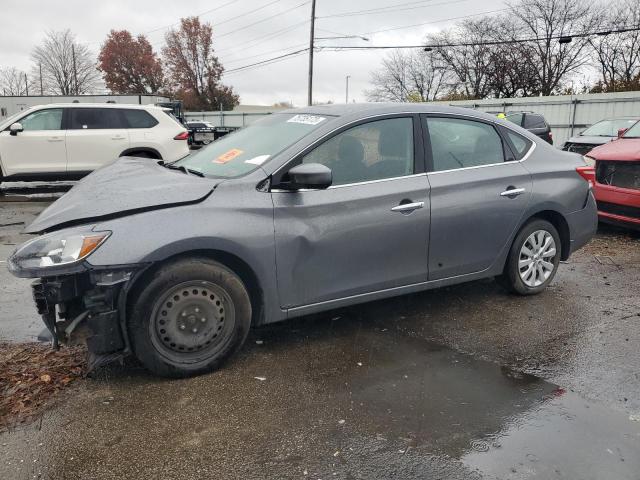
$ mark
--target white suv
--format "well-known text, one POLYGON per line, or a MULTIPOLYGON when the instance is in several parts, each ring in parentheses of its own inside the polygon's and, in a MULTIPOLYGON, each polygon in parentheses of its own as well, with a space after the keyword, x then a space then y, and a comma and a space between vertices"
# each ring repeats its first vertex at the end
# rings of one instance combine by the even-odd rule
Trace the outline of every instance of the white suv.
POLYGON ((34 107, 13 116, 0 124, 0 181, 26 180, 77 179, 122 156, 133 156, 150 158, 171 162, 189 154, 188 143, 188 132, 167 109, 149 105, 85 104, 52 104, 34 107))

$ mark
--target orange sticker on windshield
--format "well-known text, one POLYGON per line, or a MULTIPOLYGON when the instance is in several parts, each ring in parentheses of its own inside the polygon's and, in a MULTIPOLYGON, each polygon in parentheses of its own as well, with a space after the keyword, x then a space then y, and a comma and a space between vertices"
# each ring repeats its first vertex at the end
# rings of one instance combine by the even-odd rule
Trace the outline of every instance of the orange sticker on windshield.
POLYGON ((229 162, 243 153, 243 151, 239 149, 232 149, 216 158, 213 162, 216 163, 223 164, 229 162))

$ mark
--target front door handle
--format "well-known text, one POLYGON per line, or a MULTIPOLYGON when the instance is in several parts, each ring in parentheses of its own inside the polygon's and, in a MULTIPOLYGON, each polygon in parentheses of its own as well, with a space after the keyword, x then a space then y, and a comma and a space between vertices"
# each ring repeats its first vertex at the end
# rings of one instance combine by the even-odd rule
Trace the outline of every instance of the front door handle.
POLYGON ((50 142, 59 142, 63 141, 63 139, 59 137, 49 137, 47 140, 50 142))
POLYGON ((526 188, 508 188, 508 189, 500 193, 500 196, 505 197, 515 197, 522 194, 526 192, 526 188))
POLYGON ((113 140, 122 140, 126 138, 123 136, 115 136, 110 138, 113 140))
POLYGON ((392 208, 391 211, 396 212, 405 212, 403 213, 411 212, 417 209, 423 208, 424 206, 424 202, 414 202, 412 203, 404 203, 399 205, 392 208))

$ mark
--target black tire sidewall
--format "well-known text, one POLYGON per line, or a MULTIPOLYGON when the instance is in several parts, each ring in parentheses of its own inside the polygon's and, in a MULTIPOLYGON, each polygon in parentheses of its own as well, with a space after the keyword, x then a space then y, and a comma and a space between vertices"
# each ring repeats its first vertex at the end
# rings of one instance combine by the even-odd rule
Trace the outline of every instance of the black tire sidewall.
POLYGON ((506 265, 502 283, 506 285, 512 292, 522 295, 532 295, 542 292, 553 280, 558 270, 562 248, 560 237, 556 228, 549 221, 542 219, 535 219, 523 226, 516 236, 512 244, 506 265), (527 286, 522 280, 519 273, 518 264, 522 246, 528 237, 537 230, 545 230, 551 234, 556 245, 556 254, 553 261, 554 269, 548 279, 542 284, 536 287, 527 286))
POLYGON ((133 352, 140 362, 149 370, 156 374, 167 377, 187 377, 211 371, 217 368, 241 347, 250 331, 252 313, 250 297, 240 278, 224 265, 207 258, 190 258, 172 262, 157 269, 147 281, 139 280, 145 284, 132 293, 133 306, 130 311, 128 326, 133 352), (149 327, 156 302, 170 289, 181 283, 194 280, 202 280, 212 282, 226 291, 233 301, 235 320, 234 329, 229 340, 222 351, 202 362, 177 364, 169 360, 159 352, 153 344, 149 327))

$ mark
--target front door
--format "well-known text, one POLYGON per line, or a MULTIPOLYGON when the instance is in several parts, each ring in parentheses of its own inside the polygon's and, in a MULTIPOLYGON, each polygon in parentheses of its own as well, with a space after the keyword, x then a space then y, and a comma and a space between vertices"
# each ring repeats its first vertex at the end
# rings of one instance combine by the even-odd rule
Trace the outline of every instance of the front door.
POLYGON ((429 228, 429 190, 424 168, 422 143, 418 117, 406 116, 369 121, 342 130, 286 167, 290 168, 299 163, 321 163, 332 169, 334 183, 327 190, 287 191, 274 187, 273 192, 277 274, 281 306, 286 308, 312 304, 426 281, 429 228))
POLYGON ((521 150, 513 152, 507 141, 503 139, 492 123, 460 117, 423 116, 428 156, 429 181, 431 186, 431 230, 429 260, 429 280, 435 280, 483 271, 492 266, 501 253, 510 247, 509 241, 521 219, 531 196, 532 179, 529 173, 519 160, 531 146, 531 141, 513 132, 521 150))
POLYGON ((0 158, 4 175, 8 177, 14 175, 31 175, 47 173, 64 173, 66 169, 66 161, 65 132, 62 125, 64 111, 60 108, 42 109, 31 113, 17 121, 23 126, 23 131, 11 136, 9 127, 0 133, 0 158))
POLYGON ((67 171, 76 173, 92 171, 117 159, 129 146, 129 134, 120 110, 112 108, 98 108, 76 107, 68 109, 68 128, 66 138, 68 157, 67 171))

